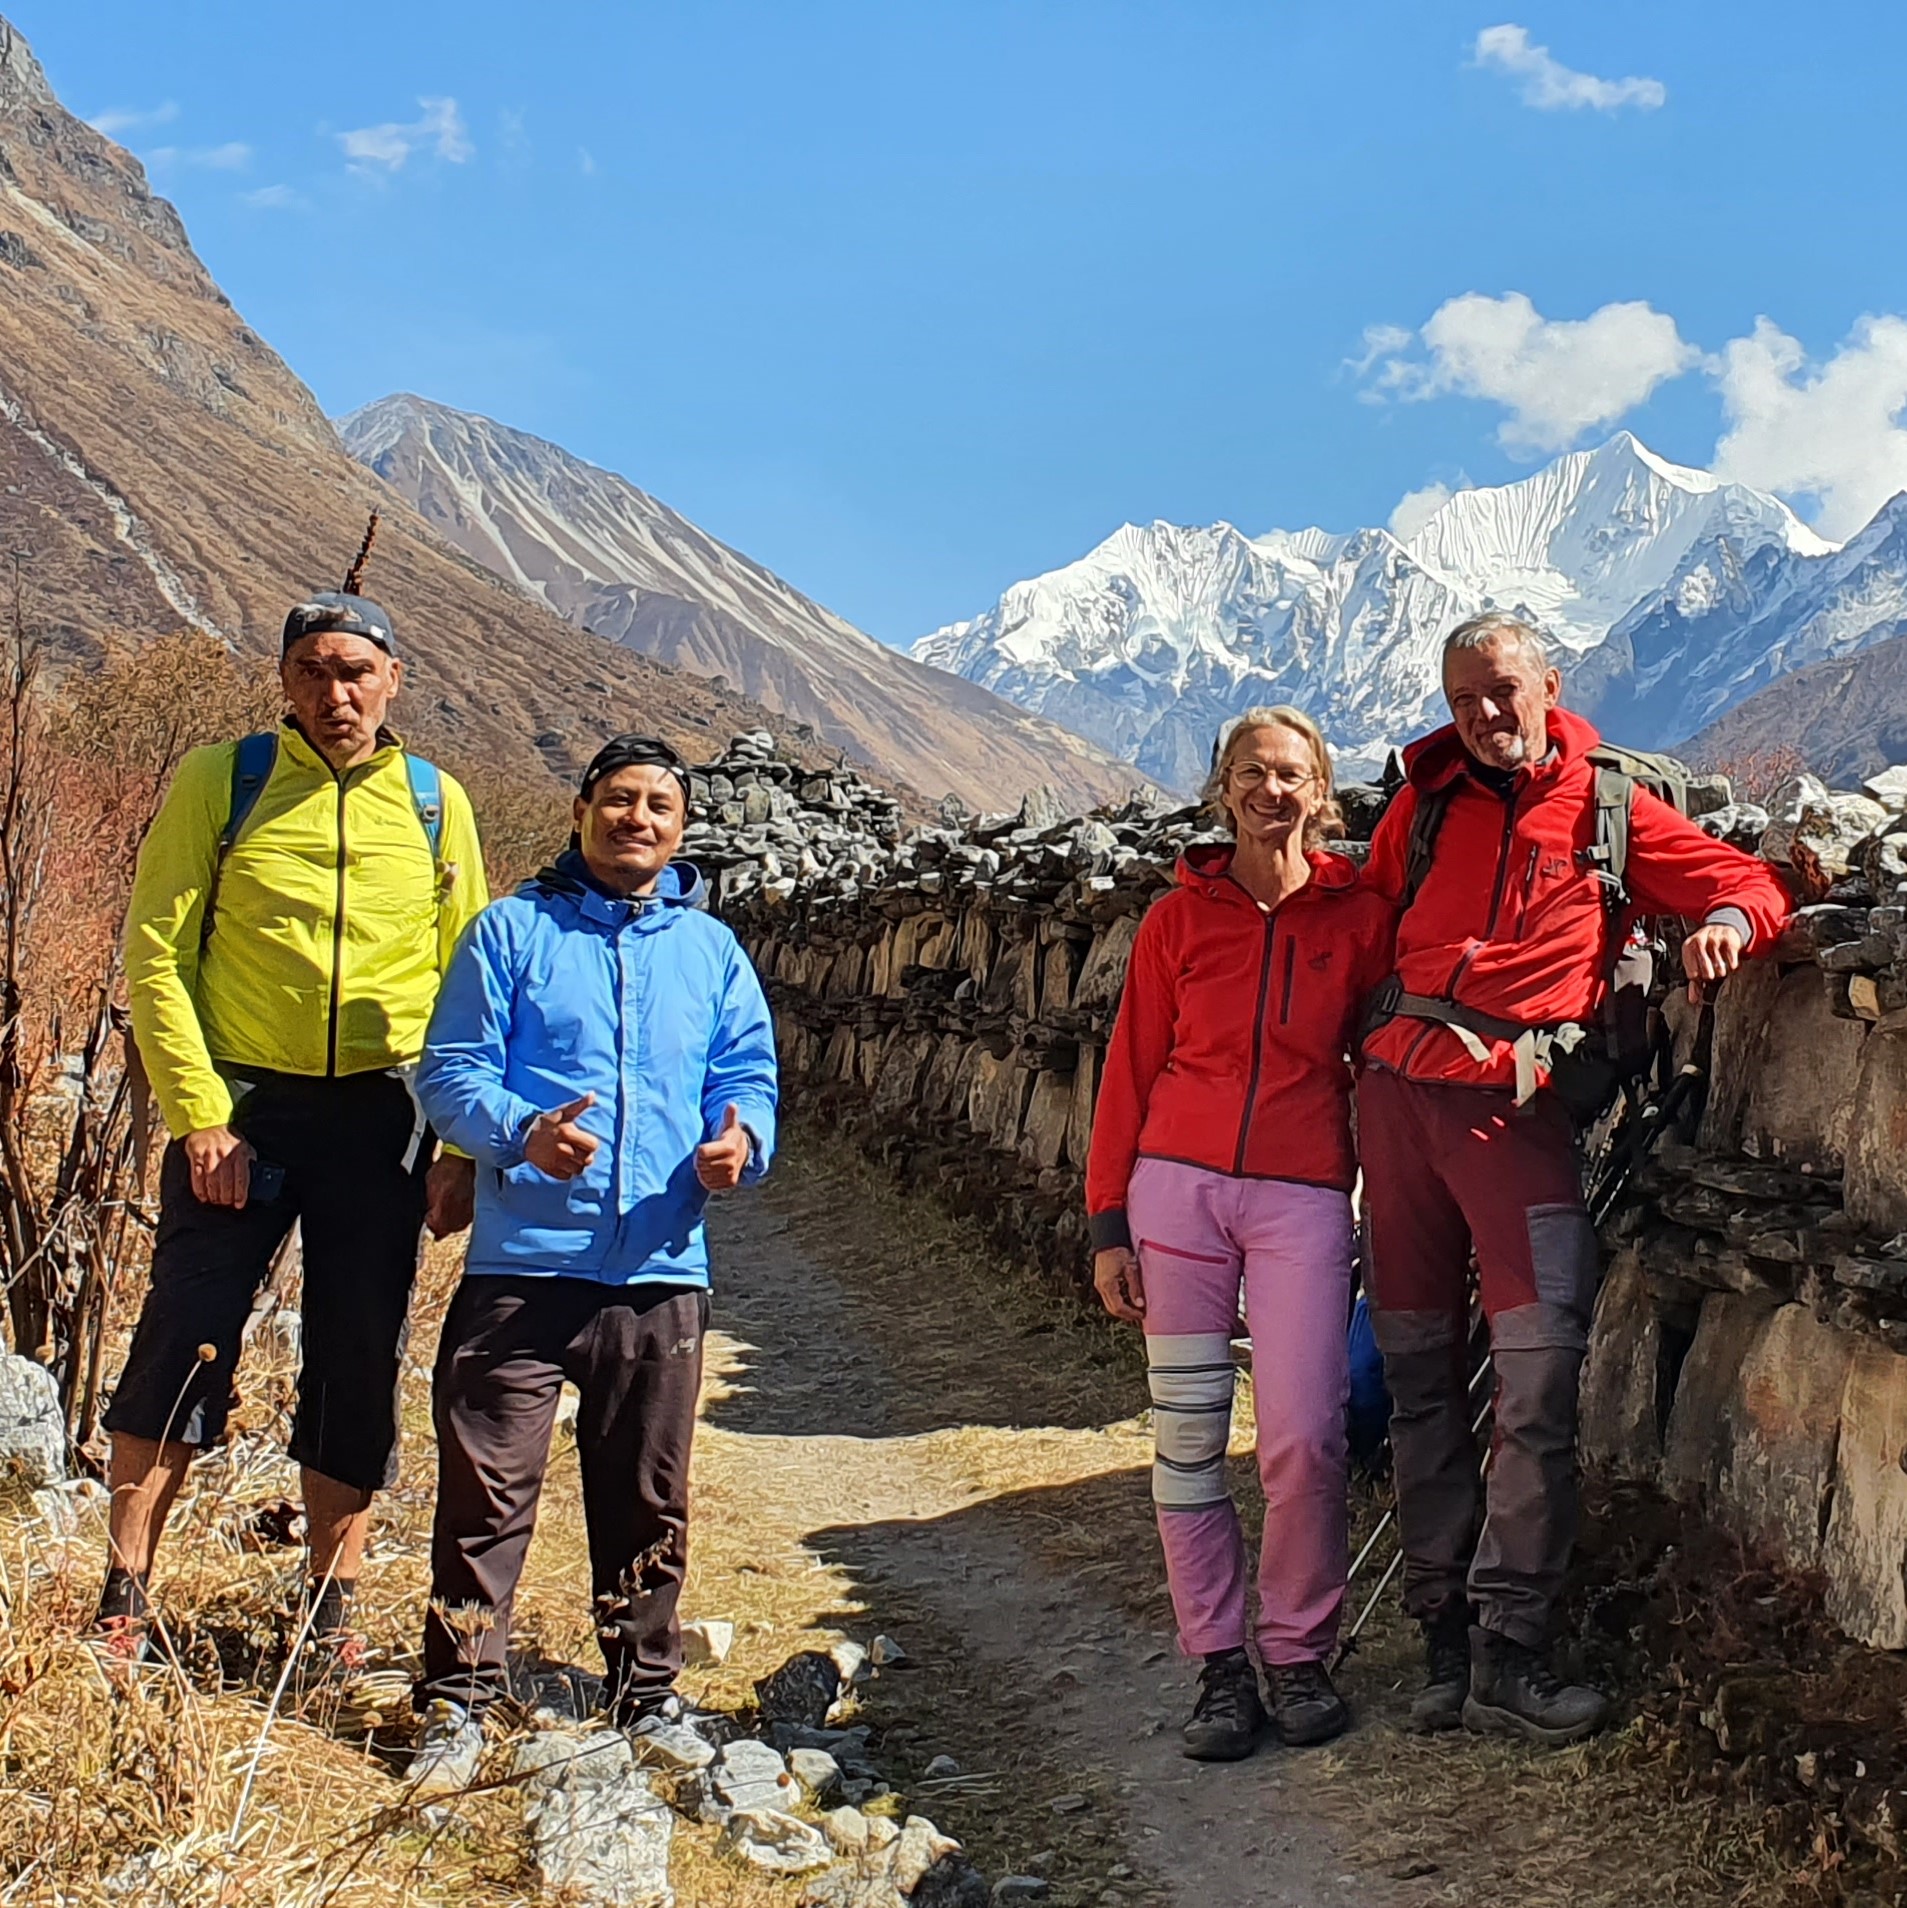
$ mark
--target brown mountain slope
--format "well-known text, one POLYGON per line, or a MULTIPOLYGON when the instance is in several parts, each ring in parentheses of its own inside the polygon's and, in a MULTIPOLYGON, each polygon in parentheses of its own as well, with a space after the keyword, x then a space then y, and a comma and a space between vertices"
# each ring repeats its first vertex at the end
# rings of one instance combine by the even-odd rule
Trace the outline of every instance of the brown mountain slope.
POLYGON ((1847 786, 1885 766, 1907 762, 1907 637, 1895 637, 1846 657, 1820 661, 1773 682, 1693 738, 1682 751, 1693 761, 1725 768, 1774 759, 1792 748, 1814 771, 1838 786, 1847 786))
POLYGON ((703 675, 722 676, 768 707, 810 722, 819 734, 932 794, 950 790, 984 810, 1043 782, 1086 800, 1116 799, 1138 784, 1137 773, 1107 753, 978 685, 887 648, 624 479, 528 433, 412 396, 400 394, 367 406, 338 425, 346 448, 398 489, 457 546, 585 629, 703 675))
POLYGON ((197 623, 248 649, 274 652, 286 607, 313 587, 336 585, 374 502, 388 513, 368 583, 393 614, 412 674, 403 721, 459 758, 577 767, 605 733, 628 727, 659 729, 688 750, 710 754, 710 732, 788 725, 741 696, 584 634, 447 545, 393 493, 348 456, 313 397, 237 313, 194 254, 173 206, 152 194, 138 162, 62 108, 22 38, 0 18, 0 552, 21 552, 35 613, 66 656, 87 656, 114 630, 140 636, 197 623))

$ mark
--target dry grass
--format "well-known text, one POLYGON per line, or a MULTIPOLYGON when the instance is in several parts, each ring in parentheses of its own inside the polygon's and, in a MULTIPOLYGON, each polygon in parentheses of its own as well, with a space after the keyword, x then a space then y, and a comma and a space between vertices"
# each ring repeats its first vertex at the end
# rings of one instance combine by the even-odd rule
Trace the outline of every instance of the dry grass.
MULTIPOLYGON (((717 1305, 705 1429, 699 1442, 688 1614, 733 1620, 738 1642, 728 1664, 684 1677, 686 1692, 731 1710, 746 1706, 755 1680, 801 1648, 890 1629, 921 1665, 862 1691, 882 1769, 994 1874, 1043 1854, 1057 1904, 1094 1902, 1131 1853, 1122 1748, 1110 1740, 1079 1765, 1057 1766, 1041 1710, 1092 1668, 1089 1651, 1037 1689, 1002 1680, 909 1562, 924 1531, 987 1563, 1032 1559, 1056 1587, 1161 1637, 1170 1629, 1145 1483, 1149 1454, 1139 1345, 991 1256, 973 1229, 949 1220, 832 1140, 798 1133, 747 1234, 827 1264, 839 1309, 787 1306, 735 1291, 717 1305), (944 1750, 963 1764, 963 1777, 926 1784, 924 1764, 944 1750), (1088 1796, 1088 1810, 1056 1817, 1050 1802, 1063 1789, 1088 1796)), ((271 1529, 297 1481, 279 1450, 292 1373, 269 1329, 249 1349, 234 1443, 196 1469, 160 1564, 160 1593, 177 1638, 177 1663, 116 1692, 78 1643, 102 1567, 96 1498, 70 1540, 0 1509, 0 1903, 395 1908, 396 1903, 495 1905, 529 1899, 519 1807, 506 1781, 435 1815, 409 1809, 385 1752, 398 1730, 357 1730, 326 1704, 268 1710, 301 1557, 271 1529), (257 1781, 235 1835, 240 1790, 254 1754, 257 1781)), ((1747 1808, 1675 1802, 1659 1755, 1632 1729, 1555 1758, 1479 1742, 1421 1744, 1394 1727, 1415 1675, 1414 1641, 1389 1609, 1346 1675, 1364 1726, 1331 1752, 1279 1759, 1280 1809, 1338 1823, 1348 1863, 1388 1900, 1398 1873, 1430 1866, 1408 1899, 1486 1908, 1832 1901, 1790 1881, 1747 1808)), ((414 1667, 432 1472, 424 1375, 457 1260, 437 1251, 426 1266, 414 1329, 402 1481, 385 1498, 360 1596, 362 1621, 397 1683, 414 1667)), ((516 1641, 523 1668, 594 1667, 573 1453, 558 1450, 520 1600, 516 1641)), ((763 1908, 790 1895, 715 1858, 712 1831, 681 1828, 674 1877, 684 1908, 763 1908)), ((1117 1900, 1158 1901, 1155 1877, 1122 1880, 1117 1900)), ((1162 1653, 1148 1658, 1163 1683, 1183 1675, 1162 1653)))

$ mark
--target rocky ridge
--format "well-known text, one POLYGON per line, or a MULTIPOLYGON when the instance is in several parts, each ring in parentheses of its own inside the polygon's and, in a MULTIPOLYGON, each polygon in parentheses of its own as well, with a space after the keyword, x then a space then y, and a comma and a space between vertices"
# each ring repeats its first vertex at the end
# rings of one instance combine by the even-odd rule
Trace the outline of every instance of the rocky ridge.
POLYGON ((958 676, 928 667, 876 641, 624 479, 530 434, 411 395, 384 398, 339 421, 345 447, 406 497, 443 535, 473 558, 591 633, 707 678, 720 679, 896 780, 936 796, 949 791, 968 800, 1010 798, 1045 782, 1070 787, 1083 804, 1116 797, 1138 783, 1135 774, 1082 739, 958 676))
POLYGON ((274 655, 287 606, 341 576, 375 504, 386 516, 369 586, 394 616, 410 674, 403 725, 423 745, 463 758, 573 774, 607 732, 657 729, 691 751, 736 728, 793 727, 743 696, 579 631, 451 546, 396 494, 348 456, 311 393, 236 310, 192 249, 177 211, 153 190, 139 161, 65 109, 18 31, 0 17, 0 550, 20 551, 29 615, 63 661, 97 657, 106 644, 199 626, 251 652, 274 655))

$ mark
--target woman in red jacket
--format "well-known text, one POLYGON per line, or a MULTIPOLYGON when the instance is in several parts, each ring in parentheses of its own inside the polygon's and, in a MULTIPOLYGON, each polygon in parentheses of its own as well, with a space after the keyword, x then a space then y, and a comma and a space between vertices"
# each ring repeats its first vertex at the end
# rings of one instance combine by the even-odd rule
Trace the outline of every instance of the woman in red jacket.
POLYGON ((1155 1427, 1153 1493, 1182 1650, 1204 1660, 1184 1753, 1197 1759, 1234 1760, 1252 1752, 1267 1716, 1246 1647, 1246 1557, 1225 1474, 1234 1371, 1230 1347, 1242 1296, 1252 1343, 1258 1465, 1266 1499, 1256 1635, 1278 1734, 1289 1744, 1326 1741, 1350 1720, 1327 1672, 1348 1575, 1345 1418, 1352 1245, 1351 1052, 1363 999, 1390 973, 1393 907, 1357 883, 1352 863, 1318 846, 1337 826, 1329 755, 1315 723, 1293 708, 1250 709, 1224 732, 1208 796, 1235 843, 1191 850, 1180 864, 1178 886, 1148 912, 1135 941, 1098 1099, 1086 1180, 1097 1288, 1108 1310, 1145 1328, 1155 1427))

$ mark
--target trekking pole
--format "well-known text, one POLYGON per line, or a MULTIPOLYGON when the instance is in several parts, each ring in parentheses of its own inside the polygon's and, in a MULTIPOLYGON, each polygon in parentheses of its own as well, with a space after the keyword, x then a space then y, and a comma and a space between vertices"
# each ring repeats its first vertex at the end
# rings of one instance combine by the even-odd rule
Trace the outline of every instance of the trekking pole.
POLYGON ((1600 1229, 1621 1205, 1629 1187, 1663 1135, 1705 1091, 1712 1071, 1716 999, 1721 983, 1712 982, 1705 985, 1702 1006, 1689 1056, 1655 1102, 1642 1102, 1619 1150, 1612 1154, 1586 1200, 1593 1225, 1600 1229))

